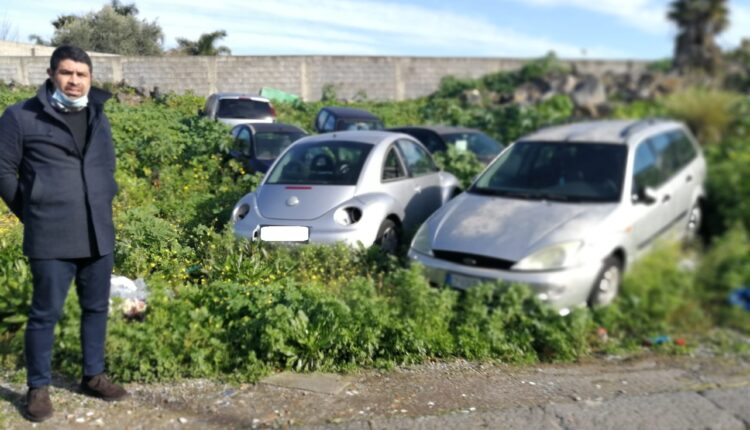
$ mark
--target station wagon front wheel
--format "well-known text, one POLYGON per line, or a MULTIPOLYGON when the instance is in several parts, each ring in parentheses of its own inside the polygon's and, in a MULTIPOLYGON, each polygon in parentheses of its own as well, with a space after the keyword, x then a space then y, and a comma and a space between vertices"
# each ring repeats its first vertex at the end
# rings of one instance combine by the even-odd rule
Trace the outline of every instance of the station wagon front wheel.
POLYGON ((588 302, 590 307, 599 307, 608 305, 612 303, 618 295, 622 279, 622 264, 619 258, 615 256, 610 256, 604 260, 602 267, 593 285, 588 302))

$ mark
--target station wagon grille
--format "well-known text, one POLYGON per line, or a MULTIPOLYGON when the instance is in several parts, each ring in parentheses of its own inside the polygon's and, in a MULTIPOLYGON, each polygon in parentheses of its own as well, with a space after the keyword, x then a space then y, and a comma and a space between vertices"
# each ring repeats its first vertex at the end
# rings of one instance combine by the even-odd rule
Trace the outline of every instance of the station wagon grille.
POLYGON ((441 259, 468 266, 504 270, 510 270, 511 268, 516 262, 507 260, 472 254, 458 252, 439 250, 433 250, 435 257, 441 259))

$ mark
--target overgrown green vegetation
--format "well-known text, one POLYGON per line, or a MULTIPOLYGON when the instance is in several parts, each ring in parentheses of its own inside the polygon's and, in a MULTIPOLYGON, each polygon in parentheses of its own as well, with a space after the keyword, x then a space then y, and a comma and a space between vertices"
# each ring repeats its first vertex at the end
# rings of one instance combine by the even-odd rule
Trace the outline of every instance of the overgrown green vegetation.
MULTIPOLYGON (((107 105, 116 145, 120 191, 114 203, 117 229, 116 274, 145 278, 151 291, 145 318, 132 320, 116 311, 112 313, 108 341, 108 369, 121 380, 151 381, 187 377, 217 377, 251 381, 273 369, 347 369, 359 366, 389 366, 435 358, 461 357, 519 363, 575 360, 589 354, 628 351, 639 348, 644 339, 659 335, 687 337, 689 346, 716 324, 750 334, 750 313, 726 306, 727 293, 741 284, 750 285, 750 206, 750 123, 750 101, 719 96, 727 121, 691 122, 698 134, 719 126, 717 141, 705 149, 710 165, 707 250, 690 250, 698 265, 694 270, 679 263, 687 256, 681 248, 665 245, 637 264, 626 278, 620 299, 610 307, 592 312, 582 308, 563 318, 539 302, 527 288, 514 285, 483 285, 466 293, 430 287, 418 268, 371 250, 335 246, 271 247, 236 240, 225 226, 232 204, 256 186, 260 177, 247 174, 238 163, 224 160, 222 153, 229 143, 226 127, 193 116, 203 101, 196 96, 168 96, 131 105, 112 100, 107 105), (598 326, 607 329, 608 341, 596 334, 598 326)), ((381 116, 388 126, 427 123, 441 123, 478 127, 506 143, 542 125, 568 120, 574 108, 567 96, 557 96, 534 106, 471 106, 458 95, 478 83, 499 93, 540 74, 555 73, 555 63, 547 58, 518 72, 494 74, 479 81, 445 80, 440 90, 429 98, 395 103, 361 101, 354 103, 381 116)), ((0 218, 0 367, 22 366, 22 333, 31 290, 30 274, 20 249, 22 227, 5 211, 0 218)), ((57 334, 54 367, 70 375, 79 373, 78 305, 72 292, 57 334)), ((634 117, 669 112, 688 121, 697 111, 675 109, 669 100, 616 105, 613 115, 634 117)), ((277 106, 280 120, 309 129, 322 102, 277 106)), ((467 183, 482 167, 453 150, 439 160, 467 183)), ((33 89, 0 90, 0 108, 33 95, 33 89)))

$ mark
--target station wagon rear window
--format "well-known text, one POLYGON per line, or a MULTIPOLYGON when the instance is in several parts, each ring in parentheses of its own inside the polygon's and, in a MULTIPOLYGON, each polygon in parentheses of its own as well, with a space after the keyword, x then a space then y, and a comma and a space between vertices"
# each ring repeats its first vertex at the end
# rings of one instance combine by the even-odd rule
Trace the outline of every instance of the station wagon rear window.
POLYGON ((306 184, 329 185, 356 185, 362 169, 369 153, 373 145, 357 142, 335 141, 321 141, 292 146, 282 157, 269 174, 266 184, 306 184))
POLYGON ((263 119, 274 116, 270 104, 266 102, 240 98, 234 99, 230 98, 220 99, 217 114, 217 118, 238 119, 263 119))

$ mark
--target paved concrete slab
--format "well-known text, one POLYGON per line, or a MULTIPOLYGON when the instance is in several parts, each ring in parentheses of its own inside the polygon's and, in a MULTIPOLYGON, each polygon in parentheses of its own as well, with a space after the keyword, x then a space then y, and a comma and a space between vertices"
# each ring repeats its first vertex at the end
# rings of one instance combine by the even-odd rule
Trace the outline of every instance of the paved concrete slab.
POLYGON ((750 428, 750 387, 746 387, 735 389, 713 390, 701 393, 710 400, 719 408, 729 412, 739 419, 743 420, 747 427, 750 428))
POLYGON ((292 372, 282 372, 268 377, 260 381, 260 383, 282 387, 286 388, 310 391, 318 393, 335 395, 343 391, 352 381, 348 378, 337 374, 317 373, 304 374, 292 372))
POLYGON ((745 425, 729 412, 720 409, 713 403, 695 392, 681 392, 679 393, 664 393, 647 396, 621 398, 597 404, 565 404, 545 406, 544 409, 558 416, 564 428, 584 430, 597 430, 605 428, 628 429, 659 429, 664 430, 681 429, 745 430, 745 425))

